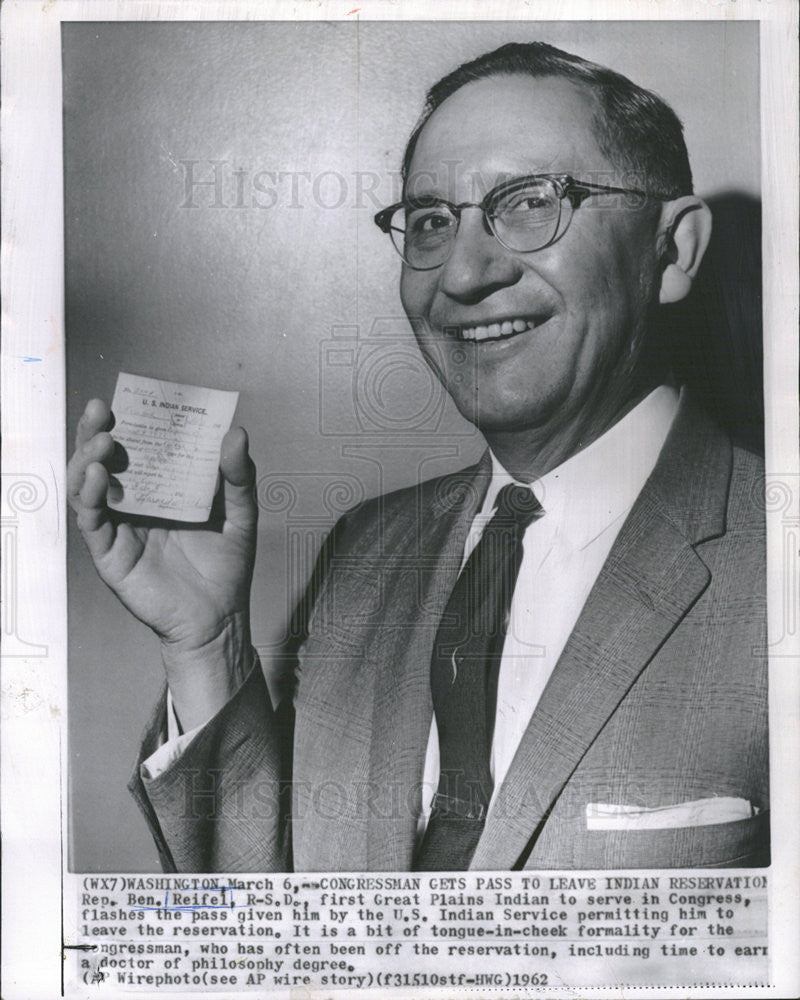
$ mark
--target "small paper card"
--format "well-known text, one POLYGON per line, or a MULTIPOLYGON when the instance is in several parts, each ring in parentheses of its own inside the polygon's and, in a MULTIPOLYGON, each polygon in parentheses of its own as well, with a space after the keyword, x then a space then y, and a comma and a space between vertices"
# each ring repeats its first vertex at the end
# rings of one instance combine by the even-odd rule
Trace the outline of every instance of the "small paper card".
POLYGON ((112 474, 119 484, 109 490, 109 506, 120 512, 192 522, 202 522, 208 519, 216 489, 221 441, 230 426, 238 399, 238 393, 182 384, 119 372, 112 407, 116 422, 112 431, 113 438, 126 450, 127 461, 125 470, 112 474))

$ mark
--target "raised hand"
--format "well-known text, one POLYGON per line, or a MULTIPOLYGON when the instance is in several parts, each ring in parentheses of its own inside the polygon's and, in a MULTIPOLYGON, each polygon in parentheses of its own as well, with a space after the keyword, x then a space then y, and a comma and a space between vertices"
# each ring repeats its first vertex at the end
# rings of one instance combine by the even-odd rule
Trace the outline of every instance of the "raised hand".
POLYGON ((182 725, 187 729, 209 719, 235 691, 250 663, 249 594, 256 548, 257 507, 254 494, 255 468, 249 456, 247 434, 241 427, 230 430, 222 442, 220 464, 223 516, 219 523, 192 526, 119 514, 107 505, 115 454, 112 412, 102 400, 90 400, 78 425, 75 451, 68 465, 68 497, 98 573, 126 607, 159 635, 170 687, 182 725))

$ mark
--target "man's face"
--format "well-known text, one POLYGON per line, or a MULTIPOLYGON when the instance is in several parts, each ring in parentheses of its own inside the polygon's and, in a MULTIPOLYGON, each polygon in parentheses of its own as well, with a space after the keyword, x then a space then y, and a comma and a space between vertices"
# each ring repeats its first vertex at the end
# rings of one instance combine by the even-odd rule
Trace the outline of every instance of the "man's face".
MULTIPOLYGON (((479 209, 464 210, 451 256, 440 268, 420 272, 403 265, 400 296, 424 355, 464 415, 487 433, 580 424, 624 401, 634 380, 649 305, 657 288, 655 223, 651 212, 624 207, 617 196, 599 194, 576 209, 566 232, 550 246, 528 254, 507 250, 485 229, 479 209), (472 339, 475 327, 487 327, 488 339, 472 339)), ((592 128, 593 98, 589 92, 563 79, 509 76, 484 79, 465 85, 438 108, 422 130, 411 162, 409 188, 413 194, 438 196, 454 203, 478 201, 496 182, 533 173, 569 173, 577 179, 622 186, 619 174, 599 151, 592 128)))

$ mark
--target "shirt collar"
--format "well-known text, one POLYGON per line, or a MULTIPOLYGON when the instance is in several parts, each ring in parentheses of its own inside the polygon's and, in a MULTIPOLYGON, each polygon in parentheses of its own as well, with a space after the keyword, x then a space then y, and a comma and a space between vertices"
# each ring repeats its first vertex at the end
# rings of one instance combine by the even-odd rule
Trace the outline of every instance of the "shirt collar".
MULTIPOLYGON (((599 438, 530 485, 545 512, 548 522, 576 548, 583 548, 619 519, 627 515, 653 469, 678 409, 680 396, 673 386, 663 385, 654 390, 599 438)), ((492 513, 499 489, 515 481, 491 452, 492 476, 481 511, 484 516, 492 513)))

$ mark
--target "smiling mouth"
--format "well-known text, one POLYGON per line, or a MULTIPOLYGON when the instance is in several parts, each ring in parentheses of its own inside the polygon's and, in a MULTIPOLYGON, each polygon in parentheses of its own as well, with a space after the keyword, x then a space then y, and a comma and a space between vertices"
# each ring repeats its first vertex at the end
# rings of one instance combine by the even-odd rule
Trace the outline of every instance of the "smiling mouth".
POLYGON ((446 327, 444 331, 460 340, 471 341, 505 340, 534 329, 544 321, 544 317, 540 319, 515 318, 491 323, 472 326, 446 327))

